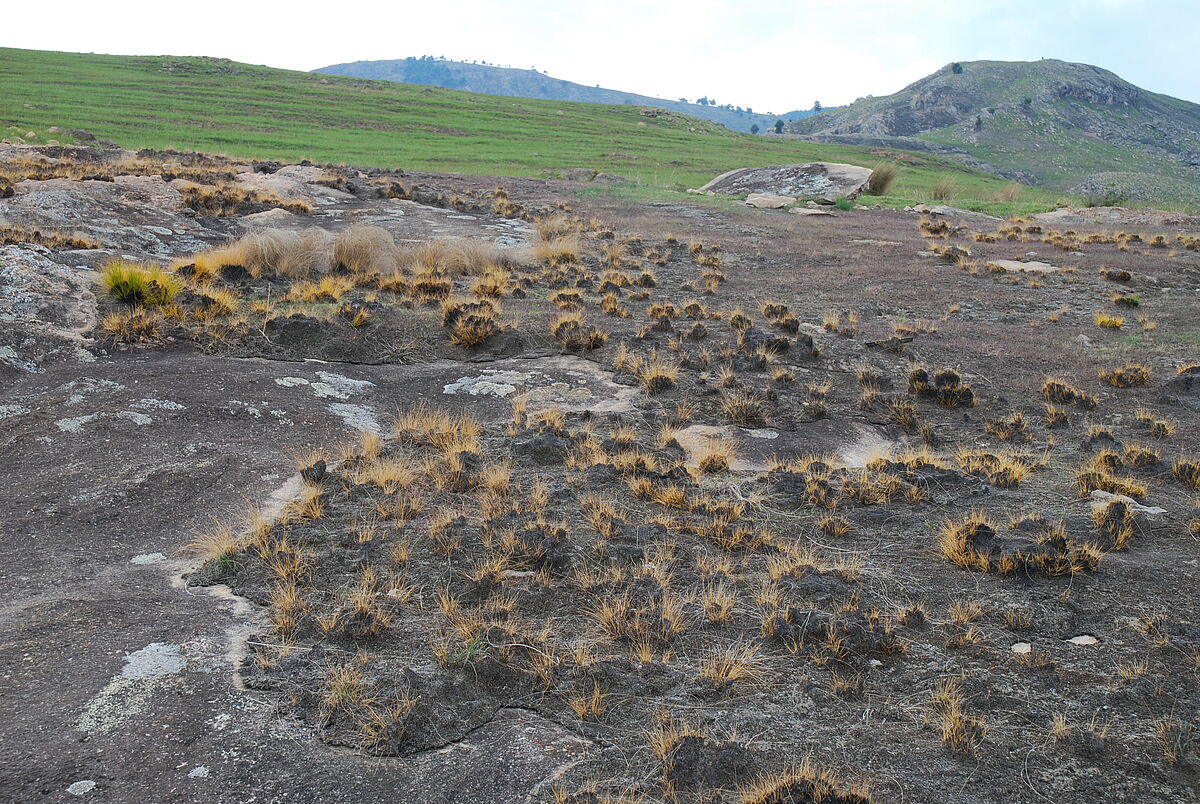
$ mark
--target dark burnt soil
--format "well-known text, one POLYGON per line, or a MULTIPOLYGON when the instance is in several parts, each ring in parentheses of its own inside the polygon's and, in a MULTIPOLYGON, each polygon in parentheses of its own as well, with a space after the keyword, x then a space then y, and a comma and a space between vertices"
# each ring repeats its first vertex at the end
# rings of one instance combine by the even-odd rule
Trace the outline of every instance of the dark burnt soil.
MULTIPOLYGON (((1196 232, 981 221, 862 209, 816 218, 689 202, 642 204, 605 196, 574 197, 572 184, 424 174, 389 177, 348 173, 328 185, 345 194, 286 226, 331 229, 370 219, 396 237, 524 237, 485 290, 477 273, 332 270, 350 284, 340 298, 268 308, 295 280, 228 271, 210 284, 237 297, 237 310, 218 315, 191 285, 155 335, 129 345, 96 334, 94 364, 61 363, 8 389, 1 425, 15 475, 6 573, 20 597, 5 616, 5 670, 19 682, 10 735, 37 734, 8 764, 16 799, 68 798, 67 784, 91 779, 96 800, 376 800, 385 791, 418 801, 959 801, 1179 801, 1195 797, 1200 630, 1189 583, 1196 566, 1200 380, 1196 232), (491 300, 499 331, 470 350, 451 344, 445 299, 491 300), (543 259, 534 230, 552 215, 579 240, 565 256, 543 259), (197 533, 207 534, 207 562, 170 558, 197 533), (990 269, 992 259, 1049 262, 1046 274, 990 269), (393 180, 423 203, 379 197, 379 179, 393 180), (153 553, 187 579, 171 586, 153 553), (1098 375, 1132 362, 1118 384, 1098 375), (200 593, 229 587, 229 605, 200 593)), ((100 317, 122 307, 102 298, 100 317)))

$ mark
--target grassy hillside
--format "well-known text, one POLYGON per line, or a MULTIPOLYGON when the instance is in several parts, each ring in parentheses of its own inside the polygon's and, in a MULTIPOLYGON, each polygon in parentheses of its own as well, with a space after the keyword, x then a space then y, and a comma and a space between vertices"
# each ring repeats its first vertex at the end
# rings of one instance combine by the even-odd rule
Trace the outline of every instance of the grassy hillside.
MULTIPOLYGON (((211 58, 127 57, 0 49, 0 124, 24 129, 83 128, 128 147, 172 147, 219 152, 242 157, 300 160, 491 175, 538 176, 574 167, 590 167, 658 187, 679 189, 700 184, 733 167, 822 160, 873 166, 890 155, 873 149, 740 134, 684 115, 645 116, 635 107, 521 99, 267 68, 211 58)), ((1058 195, 1024 190, 1018 203, 991 200, 1006 185, 1003 180, 966 169, 949 159, 921 154, 902 154, 904 165, 888 203, 929 199, 929 189, 943 176, 951 176, 960 194, 952 202, 1008 214, 1051 205, 1058 195)))
POLYGON ((1046 59, 1033 62, 979 61, 950 65, 890 96, 865 99, 788 125, 794 133, 845 138, 909 137, 949 146, 988 164, 1003 174, 1028 176, 1046 187, 1063 191, 1082 185, 1101 190, 1116 176, 1124 177, 1134 199, 1200 203, 1200 170, 1195 161, 1200 149, 1200 105, 1141 89, 1098 67, 1046 59))
POLYGON ((797 120, 813 115, 813 111, 794 111, 783 114, 754 113, 740 108, 681 102, 596 86, 587 86, 557 78, 529 69, 508 68, 427 57, 389 60, 361 61, 333 65, 315 70, 320 73, 449 88, 487 94, 605 104, 653 106, 715 122, 735 131, 750 132, 753 125, 763 132, 771 130, 777 120, 797 120))

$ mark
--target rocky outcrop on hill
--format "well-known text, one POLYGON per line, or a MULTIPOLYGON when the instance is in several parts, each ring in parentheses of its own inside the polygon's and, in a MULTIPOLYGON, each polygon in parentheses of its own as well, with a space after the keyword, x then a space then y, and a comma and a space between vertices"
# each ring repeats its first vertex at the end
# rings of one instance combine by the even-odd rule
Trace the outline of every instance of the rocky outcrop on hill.
POLYGON ((1144 90, 1096 66, 1045 59, 1034 62, 977 61, 951 64, 892 95, 859 99, 855 103, 788 124, 789 133, 823 141, 924 150, 955 151, 970 165, 1025 183, 1052 182, 1058 189, 1073 190, 1112 183, 1101 174, 1119 174, 1128 197, 1144 200, 1192 200, 1200 187, 1200 105, 1144 90))

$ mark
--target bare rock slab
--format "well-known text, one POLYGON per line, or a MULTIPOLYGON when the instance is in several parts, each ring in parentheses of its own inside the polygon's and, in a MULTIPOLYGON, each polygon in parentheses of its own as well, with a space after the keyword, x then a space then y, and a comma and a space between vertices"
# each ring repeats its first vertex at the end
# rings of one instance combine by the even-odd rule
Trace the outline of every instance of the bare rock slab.
POLYGON ((752 193, 747 196, 745 203, 746 205, 763 209, 781 209, 792 205, 797 201, 794 197, 782 195, 776 195, 768 193, 752 193))
POLYGON ((861 193, 872 173, 872 169, 841 163, 816 162, 810 163, 735 169, 719 175, 699 189, 700 192, 737 195, 755 193, 786 196, 802 200, 811 199, 831 203, 839 198, 855 198, 861 193))
POLYGON ((437 751, 419 755, 414 767, 415 789, 425 794, 411 799, 435 802, 532 802, 544 800, 549 787, 562 772, 595 754, 597 749, 593 743, 530 711, 519 709, 501 709, 493 720, 474 731, 464 739, 437 751))

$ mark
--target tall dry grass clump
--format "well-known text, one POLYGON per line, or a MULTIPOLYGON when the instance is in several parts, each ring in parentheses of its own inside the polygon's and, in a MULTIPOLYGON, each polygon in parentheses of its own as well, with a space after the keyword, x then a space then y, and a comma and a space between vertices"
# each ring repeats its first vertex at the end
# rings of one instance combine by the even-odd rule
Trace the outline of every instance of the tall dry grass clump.
POLYGON ((932 200, 941 201, 946 201, 952 199, 957 191, 957 187, 952 179, 948 177, 940 177, 931 188, 930 195, 932 200))
POLYGON ((1020 197, 1023 189, 1022 185, 1015 182, 1009 182, 992 194, 992 200, 999 202, 1012 203, 1017 201, 1020 197))
POLYGON ((492 243, 466 238, 448 238, 431 240, 401 247, 399 260, 402 265, 418 273, 450 274, 456 276, 481 276, 491 267, 506 267, 513 264, 509 255, 492 243))
POLYGON ((533 246, 534 257, 553 266, 576 262, 582 249, 582 236, 577 222, 565 215, 557 214, 540 218, 534 222, 536 236, 533 246))
POLYGON ((397 260, 397 248, 392 236, 384 227, 362 224, 354 224, 339 234, 334 242, 333 255, 333 263, 357 274, 377 274, 392 270, 397 260))
POLYGON ((317 272, 324 272, 331 267, 334 257, 334 241, 332 235, 320 228, 312 227, 301 232, 275 229, 256 230, 227 245, 203 252, 193 258, 195 276, 199 278, 214 276, 225 266, 241 266, 254 278, 271 275, 306 278, 317 272))
POLYGON ((898 174, 898 169, 896 165, 891 163, 879 163, 873 170, 868 180, 865 190, 866 194, 874 196, 881 196, 885 195, 898 174))

